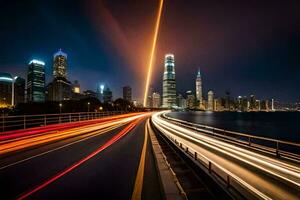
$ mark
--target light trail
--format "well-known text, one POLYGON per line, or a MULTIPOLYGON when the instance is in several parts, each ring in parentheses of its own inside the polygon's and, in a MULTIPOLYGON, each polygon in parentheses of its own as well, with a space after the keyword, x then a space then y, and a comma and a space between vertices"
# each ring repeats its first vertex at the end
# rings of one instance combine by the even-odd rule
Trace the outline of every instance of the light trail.
POLYGON ((60 172, 51 178, 41 184, 37 186, 31 190, 18 197, 17 200, 22 200, 30 196, 35 193, 44 188, 55 181, 72 171, 101 152, 107 148, 112 145, 124 136, 134 128, 140 120, 141 119, 136 119, 136 120, 132 122, 116 135, 109 140, 104 144, 94 151, 71 166, 64 170, 60 172))
POLYGON ((76 128, 74 128, 69 130, 59 131, 52 133, 48 133, 46 134, 29 137, 21 138, 18 140, 14 140, 10 142, 6 142, 5 144, 0 145, 0 155, 12 152, 31 147, 38 145, 45 144, 51 142, 57 141, 76 136, 85 134, 102 129, 120 124, 123 124, 136 119, 140 117, 146 115, 144 114, 140 114, 142 115, 131 116, 133 117, 122 118, 120 119, 114 118, 109 121, 103 122, 102 123, 97 125, 93 124, 87 126, 76 128))
POLYGON ((141 113, 131 113, 129 114, 125 114, 114 116, 105 117, 100 119, 88 120, 74 122, 58 124, 47 125, 47 126, 31 128, 23 130, 16 130, 12 131, 4 132, 0 135, 0 144, 1 142, 2 141, 9 140, 26 136, 39 134, 44 133, 42 134, 52 131, 65 130, 70 128, 93 124, 100 123, 116 119, 119 119, 137 115, 141 113))
POLYGON ((147 105, 147 98, 149 89, 150 79, 151 81, 151 76, 153 65, 154 56, 156 47, 157 40, 159 29, 161 19, 161 15, 163 8, 163 4, 164 0, 160 0, 159 6, 158 13, 156 21, 155 29, 154 33, 153 40, 150 57, 148 69, 147 77, 146 81, 144 97, 144 101, 143 104, 145 108, 147 105))
POLYGON ((84 135, 81 139, 77 140, 74 141, 58 147, 32 156, 26 158, 0 167, 0 170, 2 170, 10 167, 13 166, 20 164, 33 159, 39 157, 43 156, 58 150, 68 147, 86 140, 88 140, 92 138, 96 137, 107 132, 115 129, 119 127, 124 124, 120 124, 120 125, 111 126, 109 127, 96 132, 93 132, 89 134, 84 135))
POLYGON ((299 165, 285 162, 281 160, 272 158, 246 149, 241 147, 224 142, 214 138, 169 122, 159 117, 160 114, 154 114, 152 117, 153 122, 158 129, 164 134, 176 139, 177 141, 194 150, 199 155, 206 158, 221 168, 241 183, 252 192, 264 199, 282 199, 282 197, 289 199, 297 199, 296 196, 300 189, 300 170, 299 165))

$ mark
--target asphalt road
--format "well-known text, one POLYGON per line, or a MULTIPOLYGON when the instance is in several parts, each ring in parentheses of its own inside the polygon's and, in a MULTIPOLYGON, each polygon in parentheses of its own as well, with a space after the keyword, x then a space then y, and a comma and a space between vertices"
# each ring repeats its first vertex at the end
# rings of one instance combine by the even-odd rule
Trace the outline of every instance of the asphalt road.
MULTIPOLYGON (((26 197, 29 199, 130 199, 134 188, 142 150, 145 137, 145 118, 130 131, 118 140, 72 169, 70 167, 93 153, 104 145, 107 145, 112 138, 116 138, 122 130, 128 126, 128 124, 122 125, 104 133, 100 130, 92 136, 87 139, 82 135, 42 145, 28 150, 20 151, 5 157, 0 158, 0 173, 1 199, 16 199, 40 186, 40 188, 26 197), (61 176, 53 181, 47 183, 62 172, 65 172, 61 176)), ((145 161, 145 171, 143 180, 142 195, 143 199, 161 199, 161 192, 158 177, 150 144, 150 140, 148 138, 145 161)))

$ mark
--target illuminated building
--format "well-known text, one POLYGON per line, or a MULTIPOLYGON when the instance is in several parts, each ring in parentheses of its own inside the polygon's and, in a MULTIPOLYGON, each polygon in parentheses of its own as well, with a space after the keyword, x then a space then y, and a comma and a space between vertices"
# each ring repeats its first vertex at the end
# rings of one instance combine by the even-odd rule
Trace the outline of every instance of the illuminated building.
POLYGON ((70 100, 72 96, 72 84, 67 78, 67 54, 65 53, 60 49, 59 51, 54 54, 53 59, 53 74, 54 78, 52 82, 48 84, 47 89, 47 100, 53 101, 57 101, 70 100))
POLYGON ((186 99, 184 99, 184 97, 180 94, 178 94, 177 97, 177 104, 179 108, 185 109, 186 107, 186 99))
POLYGON ((16 77, 14 78, 13 89, 14 92, 13 93, 14 98, 13 98, 14 100, 13 105, 16 105, 20 103, 24 103, 25 101, 25 79, 24 79, 20 77, 16 77))
POLYGON ((155 92, 152 94, 152 103, 153 101, 152 106, 154 108, 160 108, 161 104, 161 97, 159 93, 155 92))
POLYGON ((274 100, 275 99, 271 99, 271 111, 275 111, 274 100))
POLYGON ((154 90, 152 86, 150 86, 148 90, 147 101, 146 107, 151 108, 153 105, 153 97, 152 99, 153 90, 154 90))
POLYGON ((207 106, 207 110, 209 111, 213 111, 214 109, 214 94, 212 90, 211 89, 208 93, 207 106))
POLYGON ((200 70, 199 68, 196 79, 196 99, 199 103, 200 108, 202 104, 203 104, 202 99, 202 82, 200 70))
POLYGON ((191 110, 195 109, 195 97, 191 90, 190 90, 186 92, 186 107, 191 110))
POLYGON ((256 100, 255 95, 251 94, 253 95, 250 95, 249 104, 249 110, 252 111, 256 111, 257 109, 256 104, 256 100))
POLYGON ((225 93, 226 97, 225 98, 224 110, 229 111, 229 110, 233 110, 231 100, 230 93, 231 92, 227 91, 225 93))
POLYGON ((80 85, 78 81, 79 80, 75 80, 73 84, 72 85, 72 92, 78 94, 80 93, 80 85))
POLYGON ((260 100, 256 100, 256 103, 257 111, 261 111, 261 101, 260 100))
POLYGON ((97 88, 96 91, 98 99, 102 102, 103 102, 103 98, 104 88, 105 88, 104 84, 97 84, 97 88))
POLYGON ((27 76, 27 101, 30 102, 44 102, 45 100, 45 63, 41 61, 37 60, 34 59, 29 62, 27 76))
POLYGON ((59 51, 54 54, 53 59, 53 74, 54 78, 67 78, 67 54, 65 53, 60 49, 59 51))
POLYGON ((48 84, 47 89, 48 94, 47 95, 47 100, 52 101, 57 101, 70 100, 72 96, 72 86, 71 82, 67 80, 68 79, 61 77, 57 77, 59 78, 55 78, 52 82, 48 84))
POLYGON ((12 89, 13 79, 11 75, 7 73, 0 73, 0 108, 2 108, 9 107, 12 103, 12 89))
POLYGON ((131 102, 132 100, 132 88, 129 86, 124 86, 123 89, 123 99, 128 101, 131 102))
POLYGON ((172 54, 168 54, 164 56, 166 57, 165 58, 164 72, 163 79, 163 107, 166 108, 171 108, 176 106, 176 90, 175 71, 175 66, 174 55, 172 54))
POLYGON ((106 103, 111 103, 112 101, 112 91, 107 87, 103 92, 103 102, 106 103))

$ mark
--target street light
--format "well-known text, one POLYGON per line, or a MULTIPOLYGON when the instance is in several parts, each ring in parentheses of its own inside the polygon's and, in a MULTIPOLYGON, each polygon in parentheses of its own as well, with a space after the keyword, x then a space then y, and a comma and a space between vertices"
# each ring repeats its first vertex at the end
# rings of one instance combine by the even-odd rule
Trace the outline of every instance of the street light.
POLYGON ((89 112, 90 106, 90 102, 86 103, 88 104, 88 120, 90 118, 89 115, 90 115, 89 112))
POLYGON ((61 115, 62 109, 62 103, 59 103, 60 113, 61 115))
POLYGON ((61 123, 61 117, 62 107, 62 103, 59 103, 60 114, 59 117, 59 123, 61 123))

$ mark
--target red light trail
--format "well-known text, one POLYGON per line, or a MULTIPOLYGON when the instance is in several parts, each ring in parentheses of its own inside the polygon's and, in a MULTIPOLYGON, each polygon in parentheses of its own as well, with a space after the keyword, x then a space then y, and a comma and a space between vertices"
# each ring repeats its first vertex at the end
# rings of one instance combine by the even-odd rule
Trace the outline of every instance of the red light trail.
POLYGON ((33 189, 17 198, 17 200, 22 200, 28 197, 52 183, 60 178, 70 172, 98 154, 113 144, 117 141, 124 136, 135 127, 140 120, 141 119, 138 119, 132 122, 116 135, 109 140, 104 144, 101 146, 96 150, 90 154, 79 161, 68 168, 60 172, 56 175, 40 185, 37 186, 33 189))

